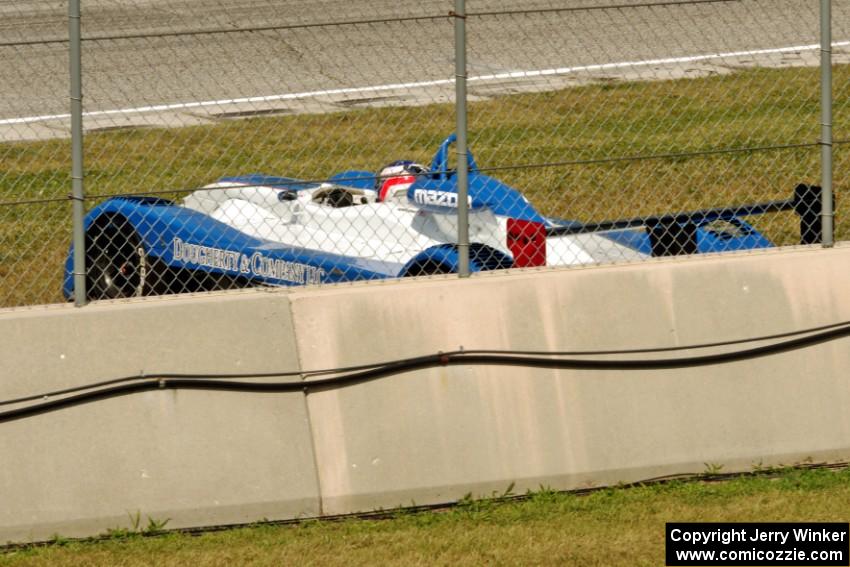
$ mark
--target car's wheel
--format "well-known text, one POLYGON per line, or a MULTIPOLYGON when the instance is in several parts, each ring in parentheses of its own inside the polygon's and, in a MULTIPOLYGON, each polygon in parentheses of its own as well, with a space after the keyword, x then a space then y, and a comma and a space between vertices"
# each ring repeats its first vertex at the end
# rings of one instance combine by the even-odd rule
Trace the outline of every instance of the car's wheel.
POLYGON ((97 219, 87 233, 86 241, 87 297, 91 299, 106 299, 141 296, 147 293, 149 287, 148 278, 149 263, 140 239, 138 235, 123 217, 110 216, 97 219))
POLYGON ((405 277, 426 276, 432 275, 447 274, 453 273, 452 268, 440 262, 432 260, 426 260, 412 265, 404 274, 405 277))

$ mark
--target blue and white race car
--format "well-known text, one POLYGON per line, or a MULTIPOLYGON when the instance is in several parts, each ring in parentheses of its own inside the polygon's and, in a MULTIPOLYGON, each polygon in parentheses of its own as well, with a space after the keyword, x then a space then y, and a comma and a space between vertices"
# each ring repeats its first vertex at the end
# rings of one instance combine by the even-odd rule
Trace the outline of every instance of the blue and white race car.
MULTIPOLYGON (((447 168, 451 135, 438 149, 430 168, 407 162, 395 162, 380 172, 345 171, 322 183, 309 183, 287 178, 253 175, 224 178, 186 196, 182 203, 144 196, 110 198, 91 210, 85 218, 87 282, 87 297, 96 299, 258 286, 289 286, 457 272, 459 260, 457 242, 457 182, 455 173, 447 168)), ((586 224, 549 218, 541 214, 518 190, 480 172, 470 155, 469 192, 470 271, 523 267, 602 263, 674 254, 713 252, 768 247, 772 244, 739 216, 800 207, 801 197, 757 205, 586 224)), ((66 261, 63 291, 68 300, 74 297, 72 248, 66 261)))

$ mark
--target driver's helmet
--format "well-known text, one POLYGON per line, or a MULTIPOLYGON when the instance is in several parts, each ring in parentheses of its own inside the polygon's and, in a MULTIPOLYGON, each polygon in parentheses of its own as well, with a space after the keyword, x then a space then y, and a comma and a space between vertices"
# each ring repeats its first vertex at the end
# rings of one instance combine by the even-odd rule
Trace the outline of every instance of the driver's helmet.
POLYGON ((376 177, 375 188, 378 194, 377 201, 392 200, 401 193, 404 193, 416 179, 419 175, 427 173, 431 170, 427 167, 409 160, 399 160, 391 163, 382 168, 376 177))

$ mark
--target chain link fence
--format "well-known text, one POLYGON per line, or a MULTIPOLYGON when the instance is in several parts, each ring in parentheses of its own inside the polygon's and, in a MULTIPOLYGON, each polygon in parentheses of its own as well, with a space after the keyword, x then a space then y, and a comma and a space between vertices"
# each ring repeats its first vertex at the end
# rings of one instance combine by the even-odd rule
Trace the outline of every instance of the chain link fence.
MULTIPOLYGON (((66 301, 85 283, 85 300, 262 285, 300 285, 459 271, 468 247, 470 270, 640 261, 656 256, 748 250, 820 241, 821 122, 820 5, 812 0, 745 0, 520 2, 469 0, 460 18, 454 2, 295 1, 81 0, 85 235, 76 269, 72 252, 71 187, 72 156, 67 5, 10 0, 0 5, 5 21, 0 56, 5 81, 0 90, 0 307, 66 301), (459 111, 456 74, 467 90, 468 135, 451 144, 459 111), (459 235, 458 209, 468 209, 468 240, 459 235), (469 161, 468 183, 458 183, 457 160, 469 161), (458 46, 465 52, 466 69, 455 69, 458 46), (457 45, 457 29, 465 31, 466 43, 457 45)), ((845 239, 850 228, 842 213, 850 76, 850 4, 832 3, 836 218, 835 239, 845 239)))

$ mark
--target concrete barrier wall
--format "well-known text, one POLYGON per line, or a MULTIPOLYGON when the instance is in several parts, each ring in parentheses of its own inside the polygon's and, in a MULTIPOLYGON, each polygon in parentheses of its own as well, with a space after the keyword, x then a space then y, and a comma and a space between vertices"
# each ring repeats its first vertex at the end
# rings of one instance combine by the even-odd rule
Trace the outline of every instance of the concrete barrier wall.
MULTIPOLYGON (((169 521, 168 527, 199 526, 346 513, 405 505, 450 502, 470 493, 481 495, 546 487, 567 489, 705 470, 707 462, 726 471, 807 460, 842 460, 850 457, 850 339, 841 339, 798 351, 729 364, 670 370, 584 371, 495 366, 453 366, 414 371, 343 389, 287 394, 162 391, 112 399, 0 425, 0 542, 94 534, 127 524, 133 514, 169 521)), ((595 350, 676 346, 761 336, 850 320, 850 245, 827 250, 797 249, 585 269, 485 274, 464 281, 451 277, 286 291, 248 291, 92 305, 82 309, 65 306, 0 312, 0 354, 6 363, 0 386, 0 400, 129 374, 257 372, 351 366, 458 349, 595 350)))
MULTIPOLYGON (((846 410, 850 395, 850 341, 842 340, 801 351, 727 365, 687 369, 621 372, 567 371, 485 366, 438 368, 309 397, 324 512, 338 513, 411 503, 425 504, 457 499, 470 491, 477 495, 503 491, 514 481, 518 492, 545 486, 564 489, 637 480, 675 473, 704 471, 707 463, 722 464, 729 470, 808 459, 838 459, 850 456, 850 422, 846 410)), ((583 270, 484 276, 465 281, 450 280, 388 286, 379 291, 365 288, 297 292, 292 298, 298 348, 304 367, 348 365, 454 349, 597 350, 685 345, 761 336, 850 319, 850 249, 802 250, 747 256, 705 258, 583 270)))
MULTIPOLYGON (((319 515, 319 496, 305 403, 301 395, 158 391, 97 402, 1 425, 0 443, 0 542, 98 534, 115 527, 131 527, 138 513, 144 529, 149 517, 175 527, 224 524, 319 515)), ((286 295, 238 292, 227 297, 164 298, 153 301, 92 305, 82 309, 65 306, 0 313, 0 351, 4 363, 0 400, 140 373, 174 372, 189 373, 260 372, 298 368, 289 303, 286 295)))

